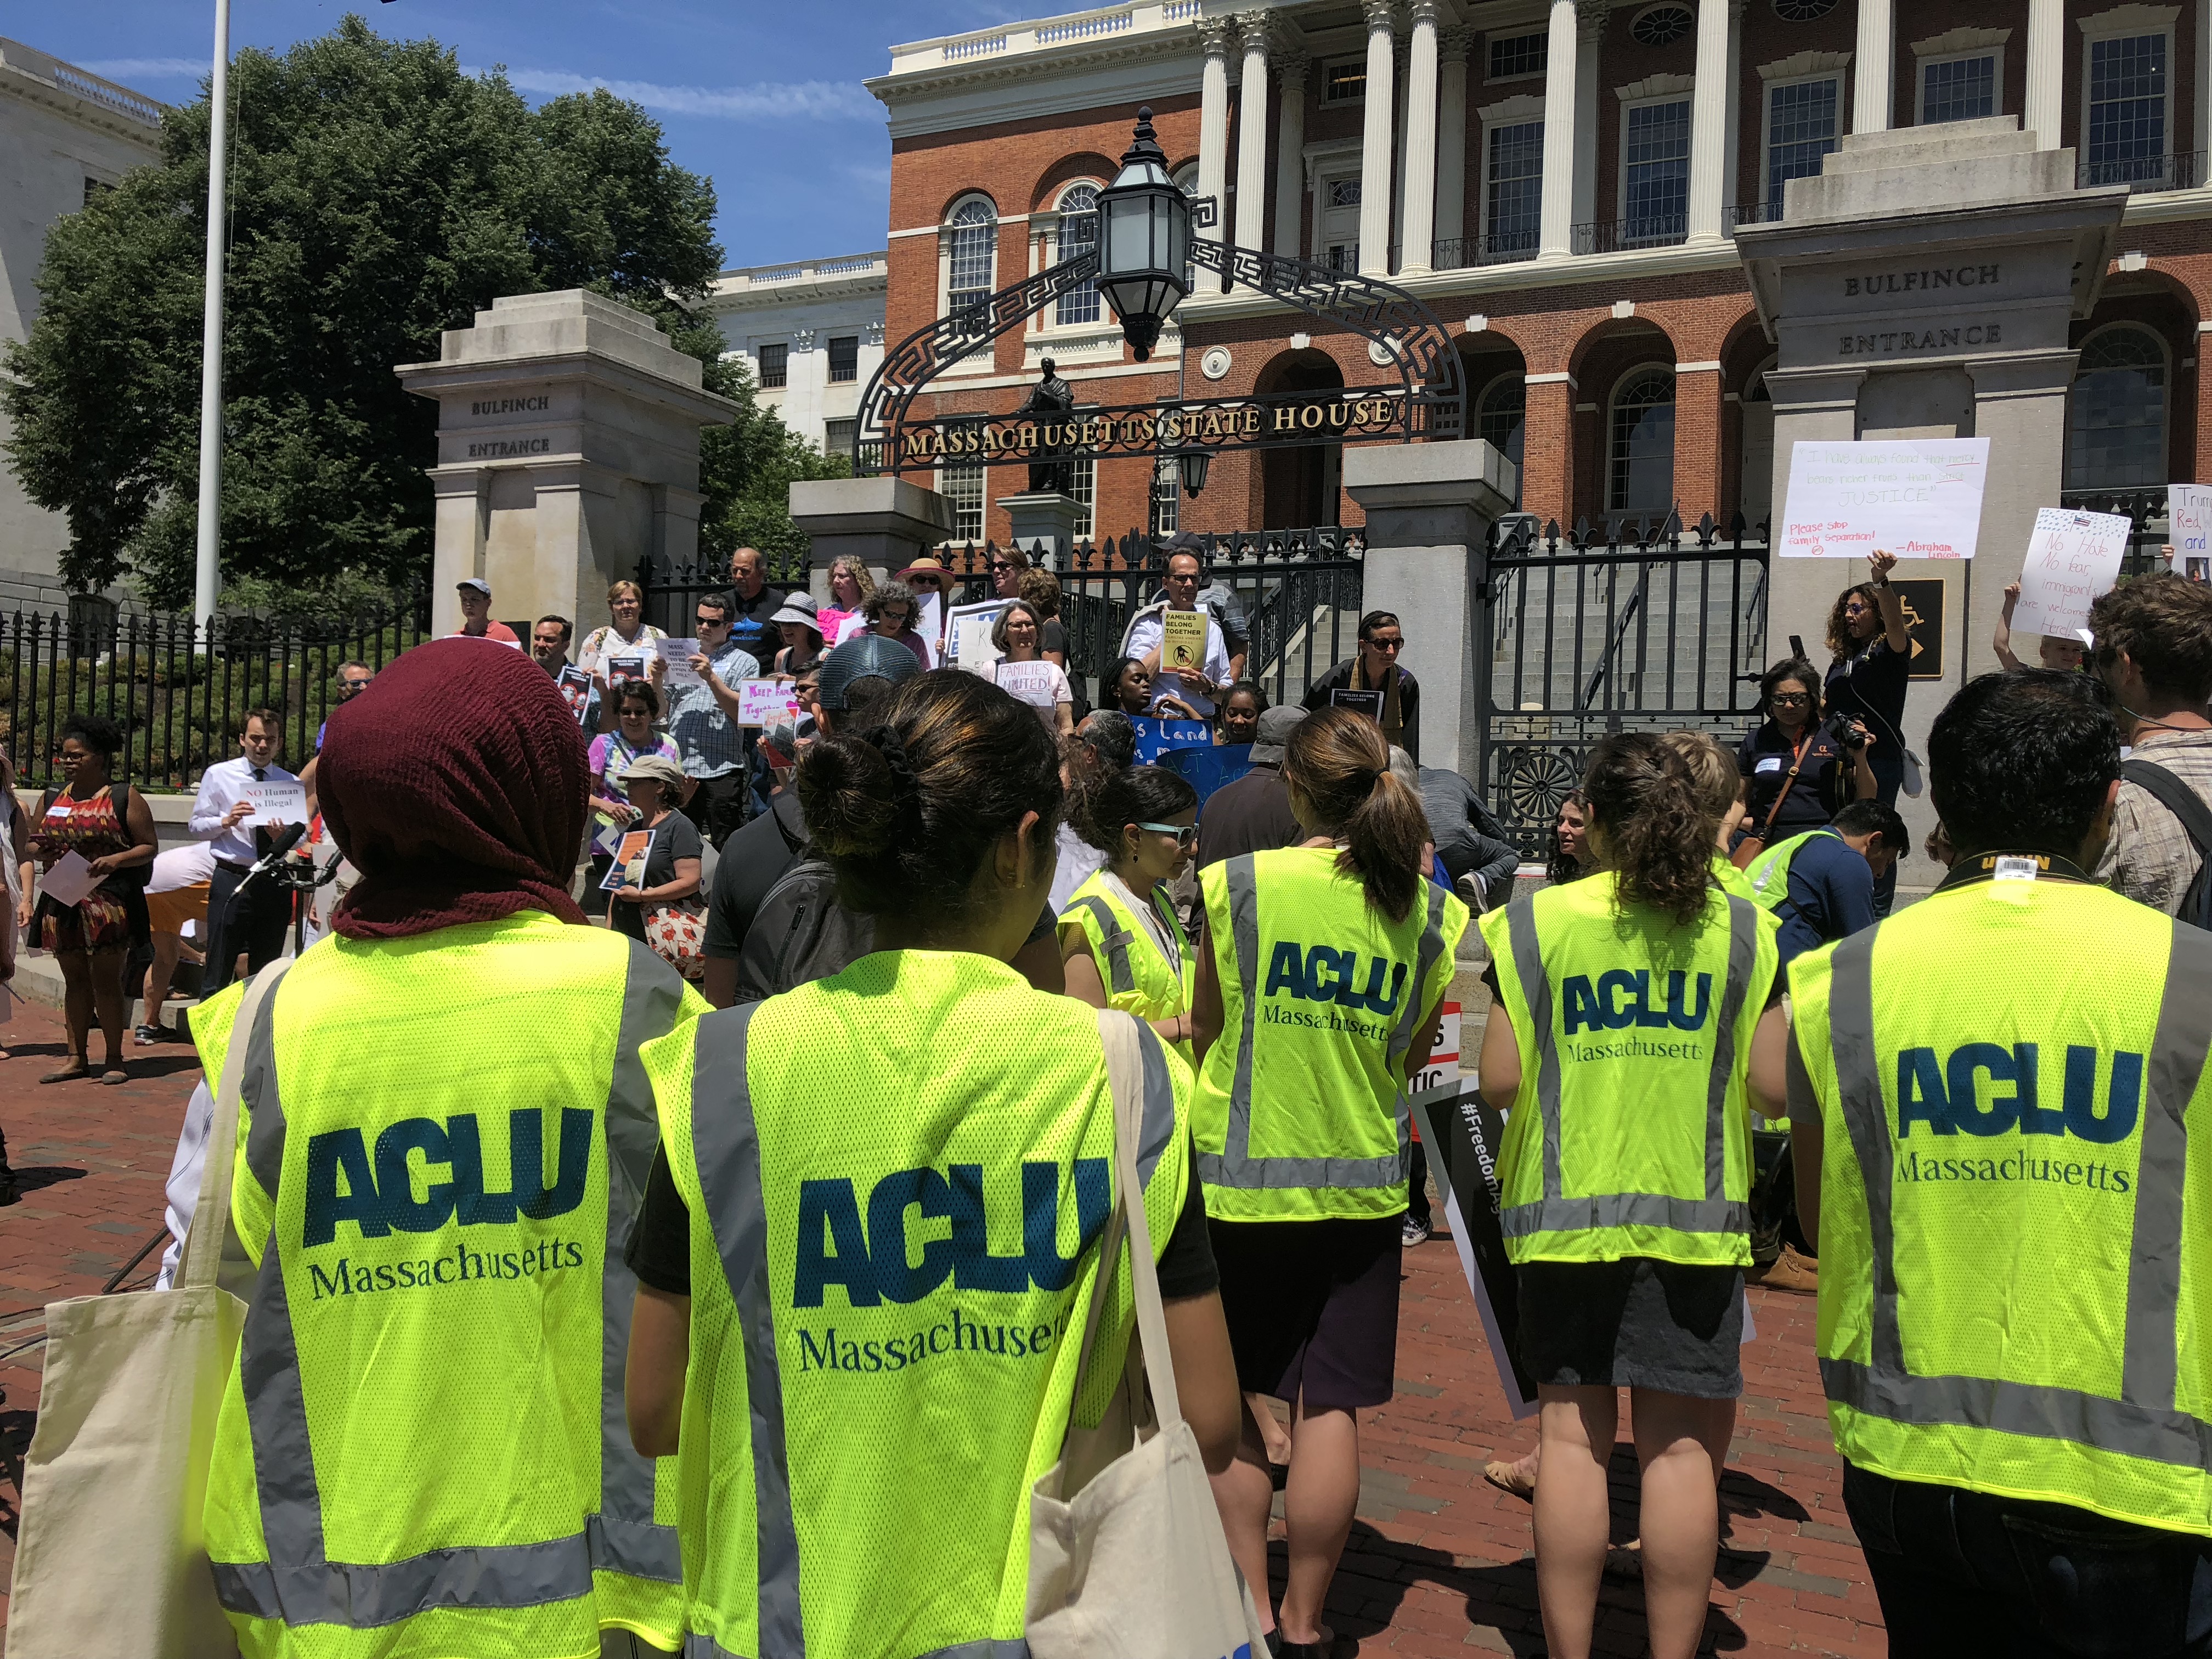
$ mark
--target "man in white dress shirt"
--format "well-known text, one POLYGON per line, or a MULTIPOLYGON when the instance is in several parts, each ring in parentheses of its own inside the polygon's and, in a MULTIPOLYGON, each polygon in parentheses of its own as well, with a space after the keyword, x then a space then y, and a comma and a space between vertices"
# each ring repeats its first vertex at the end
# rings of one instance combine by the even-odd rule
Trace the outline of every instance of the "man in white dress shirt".
POLYGON ((290 892, 265 877, 240 888, 240 884, 283 823, 275 819, 252 823, 253 805, 246 793, 258 784, 296 782, 294 775, 276 763, 281 739, 281 716, 272 708, 250 710, 240 741, 240 757, 210 767, 203 775, 188 827, 193 837, 209 842, 216 863, 210 884, 207 945, 200 997, 205 1001, 228 983, 236 956, 244 951, 253 972, 282 953, 290 909, 290 892))
POLYGON ((1215 700, 1225 692, 1232 677, 1231 661, 1221 625, 1207 610, 1206 647, 1201 671, 1161 669, 1160 663, 1164 630, 1162 617, 1165 611, 1196 611, 1201 562, 1194 552, 1176 552, 1169 558, 1164 582, 1166 599, 1139 610, 1130 623, 1122 647, 1123 654, 1139 659, 1153 677, 1156 708, 1162 696, 1179 696, 1202 718, 1211 720, 1215 713, 1215 700))

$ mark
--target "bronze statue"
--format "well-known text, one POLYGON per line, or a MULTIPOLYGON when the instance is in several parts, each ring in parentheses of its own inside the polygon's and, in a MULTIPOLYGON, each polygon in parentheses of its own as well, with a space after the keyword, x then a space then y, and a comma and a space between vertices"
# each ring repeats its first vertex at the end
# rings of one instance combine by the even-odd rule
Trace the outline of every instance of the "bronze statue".
MULTIPOLYGON (((1038 417, 1041 422, 1064 423, 1073 413, 1076 397, 1071 386, 1057 375, 1055 362, 1048 357, 1042 360, 1042 380, 1015 413, 1038 417)), ((1073 495, 1073 468, 1070 461, 1062 458, 1063 446, 1041 446, 1029 469, 1029 490, 1033 493, 1053 492, 1073 495)))

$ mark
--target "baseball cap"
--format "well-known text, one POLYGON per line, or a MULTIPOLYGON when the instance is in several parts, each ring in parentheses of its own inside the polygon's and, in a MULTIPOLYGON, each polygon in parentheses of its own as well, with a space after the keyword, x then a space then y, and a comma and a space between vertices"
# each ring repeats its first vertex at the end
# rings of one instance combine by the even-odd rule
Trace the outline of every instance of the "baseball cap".
POLYGON ((896 685, 921 672, 920 659, 904 643, 876 634, 858 635, 822 657, 817 676, 817 697, 820 706, 835 713, 846 709, 846 689, 854 680, 879 677, 896 685))
POLYGON ((1259 717, 1255 738, 1250 748, 1249 758, 1254 763, 1280 763, 1288 738, 1307 714, 1307 710, 1298 705, 1279 705, 1269 708, 1259 717))
POLYGON ((491 597, 492 591, 489 582, 481 577, 471 576, 460 579, 457 583, 457 589, 471 589, 488 598, 491 597))

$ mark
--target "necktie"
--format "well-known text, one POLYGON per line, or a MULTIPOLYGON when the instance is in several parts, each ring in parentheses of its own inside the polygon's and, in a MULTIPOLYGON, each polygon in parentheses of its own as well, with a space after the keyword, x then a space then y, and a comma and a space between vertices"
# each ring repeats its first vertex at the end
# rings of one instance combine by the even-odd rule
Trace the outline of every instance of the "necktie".
MULTIPOLYGON (((257 824, 254 832, 255 847, 257 858, 267 857, 272 843, 270 831, 264 826, 257 824)), ((257 783, 266 782, 265 768, 255 767, 252 769, 253 781, 257 783)))

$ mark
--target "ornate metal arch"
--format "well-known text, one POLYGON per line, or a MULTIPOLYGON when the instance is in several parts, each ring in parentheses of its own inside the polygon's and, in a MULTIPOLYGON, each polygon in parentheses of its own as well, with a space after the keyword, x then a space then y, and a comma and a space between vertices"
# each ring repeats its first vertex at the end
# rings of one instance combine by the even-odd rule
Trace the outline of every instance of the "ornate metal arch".
MULTIPOLYGON (((1179 415, 1169 431, 1206 430, 1205 443, 1213 449, 1319 444, 1358 438, 1452 439, 1465 434, 1465 392, 1460 357, 1443 324, 1421 299, 1380 278, 1223 242, 1194 239, 1189 247, 1193 266, 1221 276, 1228 289, 1245 286, 1346 330, 1380 349, 1400 380, 1394 395, 1401 413, 1387 423, 1339 423, 1260 436, 1256 420, 1203 422, 1207 410, 1245 411, 1260 400, 1249 398, 1160 399, 1157 407, 1179 415)), ((1099 253, 1091 248, 915 330, 886 354, 860 400, 856 426, 858 453, 874 459, 873 470, 894 473, 939 465, 939 452, 910 459, 904 439, 912 403, 948 367, 976 353, 1099 273, 1099 253)), ((1060 453, 1082 455, 1089 446, 1075 441, 1060 453)), ((1143 414, 1143 410, 1115 410, 1108 415, 1143 414)))

